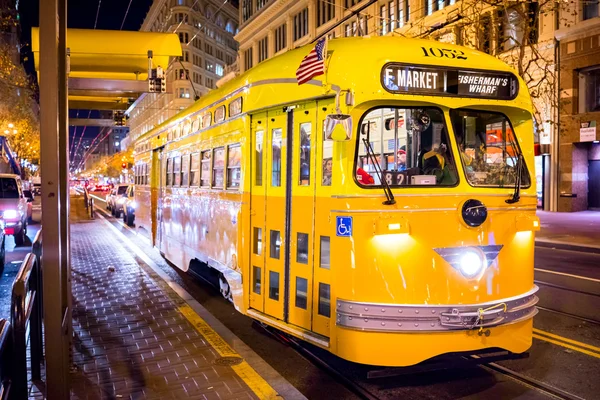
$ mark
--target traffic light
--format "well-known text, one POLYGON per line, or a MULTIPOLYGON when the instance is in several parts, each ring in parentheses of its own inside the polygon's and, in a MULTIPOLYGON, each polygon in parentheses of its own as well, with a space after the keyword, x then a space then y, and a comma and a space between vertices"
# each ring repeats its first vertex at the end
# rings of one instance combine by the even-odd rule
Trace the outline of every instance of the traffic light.
POLYGON ((159 92, 164 93, 166 92, 166 76, 163 69, 160 66, 152 70, 148 77, 148 91, 151 93, 159 92))
POLYGON ((116 126, 125 126, 126 121, 126 117, 123 111, 115 111, 113 115, 113 118, 116 126))

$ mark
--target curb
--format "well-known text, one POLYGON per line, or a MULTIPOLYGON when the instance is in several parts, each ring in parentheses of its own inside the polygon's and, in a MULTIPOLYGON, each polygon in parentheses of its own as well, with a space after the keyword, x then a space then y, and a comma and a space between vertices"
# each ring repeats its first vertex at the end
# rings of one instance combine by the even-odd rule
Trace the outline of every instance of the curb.
POLYGON ((553 249, 566 250, 582 252, 596 254, 600 254, 600 246, 583 245, 573 244, 563 242, 559 241, 545 240, 536 239, 535 242, 536 247, 550 248, 553 249))

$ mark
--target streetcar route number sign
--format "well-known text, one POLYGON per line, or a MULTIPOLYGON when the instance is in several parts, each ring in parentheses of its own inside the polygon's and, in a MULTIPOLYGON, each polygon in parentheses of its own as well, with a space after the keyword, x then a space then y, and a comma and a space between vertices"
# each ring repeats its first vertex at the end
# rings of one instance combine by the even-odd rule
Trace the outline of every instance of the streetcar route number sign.
POLYGON ((348 217, 336 216, 336 235, 340 237, 351 237, 352 235, 352 217, 348 217))

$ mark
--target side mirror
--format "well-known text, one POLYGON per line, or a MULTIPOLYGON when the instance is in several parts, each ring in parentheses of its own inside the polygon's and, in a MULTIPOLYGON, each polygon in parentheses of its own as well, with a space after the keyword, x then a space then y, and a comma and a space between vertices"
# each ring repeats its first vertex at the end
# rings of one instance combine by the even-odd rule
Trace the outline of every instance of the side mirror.
POLYGON ((327 140, 342 141, 346 141, 351 139, 352 135, 352 131, 353 125, 351 116, 346 114, 331 114, 327 116, 325 122, 325 137, 327 140))

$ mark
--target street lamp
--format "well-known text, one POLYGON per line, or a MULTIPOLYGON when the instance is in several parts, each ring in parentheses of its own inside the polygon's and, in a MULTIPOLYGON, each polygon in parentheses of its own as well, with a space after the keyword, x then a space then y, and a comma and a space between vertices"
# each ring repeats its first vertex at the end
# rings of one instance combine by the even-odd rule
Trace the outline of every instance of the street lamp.
POLYGON ((10 135, 10 132, 7 128, 5 131, 4 129, 4 134, 8 135, 9 133, 10 135))
POLYGON ((14 124, 10 123, 8 124, 8 128, 12 129, 13 127, 14 129, 14 124))

